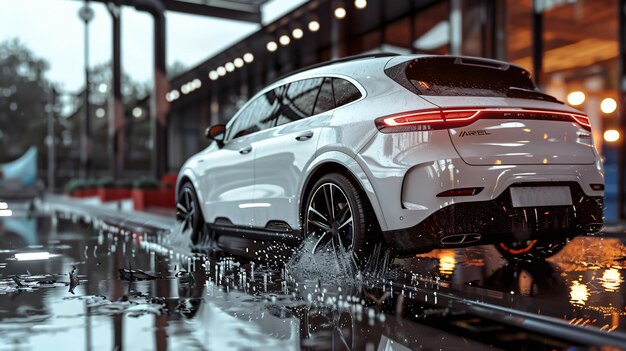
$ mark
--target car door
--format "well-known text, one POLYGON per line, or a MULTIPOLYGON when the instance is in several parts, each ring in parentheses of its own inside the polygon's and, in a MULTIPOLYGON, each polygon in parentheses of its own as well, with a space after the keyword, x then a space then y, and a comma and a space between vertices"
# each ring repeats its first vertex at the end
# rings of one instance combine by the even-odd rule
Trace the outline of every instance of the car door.
POLYGON ((255 138, 255 134, 265 128, 265 125, 272 121, 263 121, 263 115, 273 115, 275 106, 268 102, 263 95, 254 99, 240 111, 226 129, 226 139, 224 145, 218 150, 207 154, 204 159, 205 175, 203 179, 205 213, 210 217, 204 219, 209 222, 214 222, 219 218, 227 219, 235 225, 246 226, 254 226, 253 190, 254 186, 254 160, 251 141, 255 138))
POLYGON ((256 203, 260 203, 265 205, 256 207, 255 216, 257 225, 265 227, 280 226, 286 222, 293 229, 299 229, 299 217, 298 212, 299 190, 305 176, 304 171, 309 163, 313 160, 316 154, 318 140, 326 120, 332 114, 327 111, 333 109, 332 92, 329 78, 326 85, 324 77, 307 79, 290 83, 281 98, 276 115, 276 127, 266 131, 265 135, 252 143, 255 154, 254 160, 255 178, 254 198, 256 203), (320 108, 316 108, 316 101, 320 101, 320 108), (321 97, 320 90, 327 92, 321 97), (324 103, 326 108, 321 108, 324 103))

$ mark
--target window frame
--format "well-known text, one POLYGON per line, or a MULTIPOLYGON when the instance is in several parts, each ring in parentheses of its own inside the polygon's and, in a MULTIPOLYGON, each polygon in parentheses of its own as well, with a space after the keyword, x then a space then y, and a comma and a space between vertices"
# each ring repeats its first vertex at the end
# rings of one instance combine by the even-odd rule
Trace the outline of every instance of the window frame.
MULTIPOLYGON (((284 86, 285 90, 283 94, 287 91, 289 84, 307 79, 322 78, 336 78, 343 79, 351 83, 361 93, 361 97, 349 103, 339 106, 327 111, 318 114, 312 115, 306 118, 299 120, 305 120, 311 117, 317 116, 322 114, 349 106, 362 100, 367 97, 367 92, 363 86, 357 81, 351 77, 345 75, 332 73, 321 73, 295 77, 289 77, 268 86, 264 88, 247 101, 226 124, 226 129, 227 137, 224 142, 225 145, 240 138, 231 138, 231 129, 236 120, 240 117, 242 112, 251 105, 253 101, 270 91, 284 86)), ((270 130, 277 127, 281 127, 298 121, 293 121, 277 126, 276 123, 276 115, 275 113, 273 126, 264 130, 270 130)), ((255 134, 262 131, 258 131, 245 136, 255 134)))

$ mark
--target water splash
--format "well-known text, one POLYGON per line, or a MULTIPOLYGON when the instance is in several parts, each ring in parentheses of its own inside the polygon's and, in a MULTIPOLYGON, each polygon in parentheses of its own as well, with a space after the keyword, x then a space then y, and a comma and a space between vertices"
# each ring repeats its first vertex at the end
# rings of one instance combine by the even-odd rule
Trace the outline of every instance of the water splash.
POLYGON ((289 261, 285 264, 285 268, 289 271, 291 278, 297 281, 316 280, 321 280, 327 283, 340 283, 347 284, 356 283, 357 279, 360 275, 353 261, 351 254, 342 251, 338 252, 331 250, 322 249, 315 252, 313 250, 315 244, 314 240, 305 240, 301 246, 295 252, 289 261))

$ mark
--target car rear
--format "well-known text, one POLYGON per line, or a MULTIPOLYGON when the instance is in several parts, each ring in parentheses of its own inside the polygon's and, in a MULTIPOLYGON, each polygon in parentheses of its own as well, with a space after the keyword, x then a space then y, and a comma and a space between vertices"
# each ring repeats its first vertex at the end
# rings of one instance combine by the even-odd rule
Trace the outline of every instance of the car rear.
MULTIPOLYGON (((586 115, 539 91, 534 85, 528 72, 520 67, 502 61, 454 56, 426 56, 390 59, 384 73, 404 89, 398 94, 409 94, 423 102, 429 102, 429 108, 412 109, 408 103, 406 110, 376 117, 375 123, 382 139, 389 138, 386 143, 396 143, 400 138, 414 144, 402 151, 404 160, 412 159, 413 164, 402 163, 406 168, 401 185, 401 222, 387 214, 387 240, 400 254, 427 251, 435 247, 460 246, 471 244, 569 237, 599 230, 602 225, 602 200, 604 184, 602 167, 591 136, 591 126, 586 115), (410 158, 405 155, 410 152, 415 154, 410 158)), ((390 156, 396 161, 400 155, 390 156)))

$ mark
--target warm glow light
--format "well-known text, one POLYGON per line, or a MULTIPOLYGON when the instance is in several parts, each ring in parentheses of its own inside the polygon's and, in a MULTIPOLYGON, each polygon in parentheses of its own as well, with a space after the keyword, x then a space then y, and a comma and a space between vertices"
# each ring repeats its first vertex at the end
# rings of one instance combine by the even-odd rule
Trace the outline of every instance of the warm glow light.
POLYGON ((570 289, 570 302, 573 304, 585 305, 586 301, 587 301, 589 296, 589 292, 587 286, 578 282, 579 281, 574 281, 570 289))
POLYGON ((243 59, 246 63, 250 63, 254 61, 254 55, 251 53, 247 53, 243 55, 243 59))
POLYGON ((219 77, 219 75, 217 71, 213 70, 211 71, 210 71, 208 75, 211 80, 217 80, 219 77))
POLYGON ((281 37, 280 35, 279 41, 281 45, 285 46, 289 44, 291 40, 288 35, 282 35, 281 37))
POLYGON ((240 68, 244 65, 244 60, 240 58, 236 58, 233 62, 235 66, 235 67, 240 68))
POLYGON ((15 254, 15 258, 19 261, 38 260, 46 260, 50 258, 50 256, 49 252, 31 252, 27 253, 21 253, 15 254))
POLYGON ((235 65, 231 62, 229 62, 225 64, 225 69, 229 72, 233 72, 235 69, 235 65))
POLYGON ((605 141, 608 142, 615 142, 619 140, 620 138, 620 133, 618 130, 612 129, 608 129, 610 130, 606 130, 603 135, 605 141))
POLYGON ((449 275, 453 274, 456 266, 455 251, 453 250, 441 250, 438 258, 439 260, 439 272, 443 274, 449 275))
POLYGON ((576 91, 569 93, 567 96, 567 102, 571 105, 576 106, 580 105, 584 102, 586 97, 584 93, 581 91, 576 91))
POLYGON ((294 39, 299 39, 303 37, 304 32, 300 28, 296 28, 292 30, 292 35, 294 39))
POLYGON ((276 42, 275 41, 271 41, 267 43, 266 47, 268 51, 273 52, 277 50, 278 46, 276 42))
POLYGON ((602 278, 600 280, 602 285, 606 291, 610 292, 614 292, 619 291, 620 286, 623 281, 621 274, 619 270, 614 268, 612 268, 604 271, 602 278))
POLYGON ((311 20, 308 24, 308 29, 312 32, 317 32, 320 28, 320 23, 316 20, 311 20))
POLYGON ((225 68, 223 66, 219 66, 216 70, 219 76, 223 76, 227 73, 225 68))
POLYGON ((614 113, 617 108, 617 102, 612 98, 606 98, 602 100, 600 107, 602 112, 606 114, 614 113))
POLYGON ((347 13, 345 9, 346 8, 341 7, 337 7, 334 12, 335 17, 339 19, 343 19, 346 15, 347 13))
POLYGON ((364 9, 367 5, 367 1, 365 0, 355 0, 354 2, 354 6, 358 9, 364 9))

